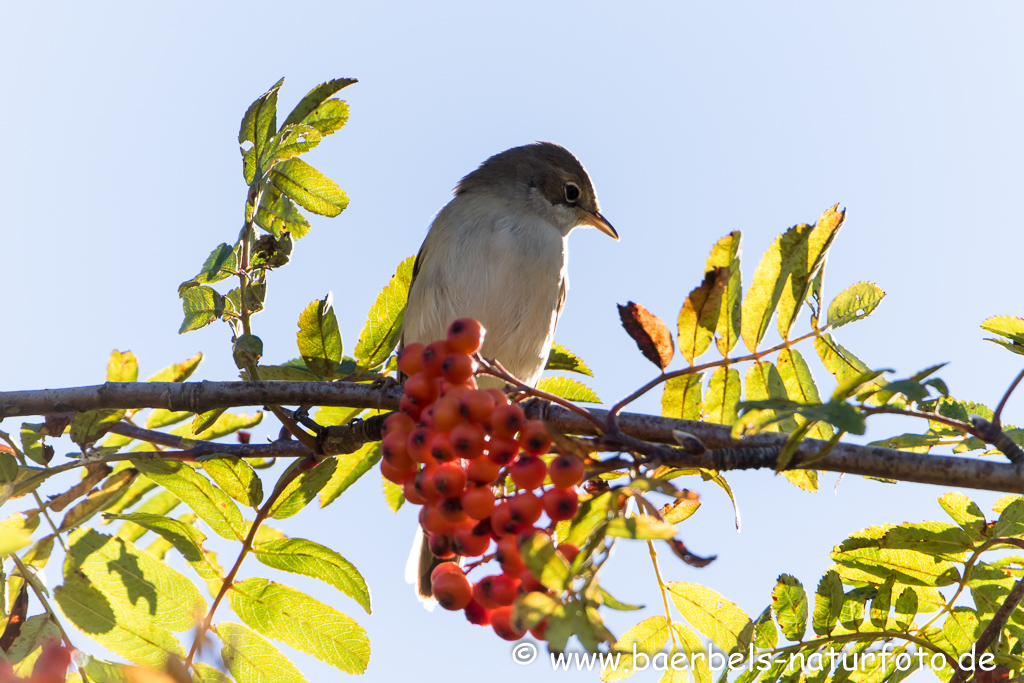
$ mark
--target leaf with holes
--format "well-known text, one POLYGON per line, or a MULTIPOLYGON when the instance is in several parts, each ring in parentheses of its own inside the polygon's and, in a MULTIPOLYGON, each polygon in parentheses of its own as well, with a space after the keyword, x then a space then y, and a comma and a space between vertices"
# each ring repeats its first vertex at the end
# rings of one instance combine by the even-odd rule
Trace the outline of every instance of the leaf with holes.
POLYGON ((861 282, 850 286, 833 299, 828 308, 827 323, 832 329, 836 329, 852 322, 865 318, 875 310, 885 296, 885 292, 875 284, 868 282, 861 282))

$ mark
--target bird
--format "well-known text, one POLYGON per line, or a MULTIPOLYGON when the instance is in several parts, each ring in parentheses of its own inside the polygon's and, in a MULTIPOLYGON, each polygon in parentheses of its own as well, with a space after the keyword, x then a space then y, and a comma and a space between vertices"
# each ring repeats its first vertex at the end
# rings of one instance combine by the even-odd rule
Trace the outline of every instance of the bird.
MULTIPOLYGON (((601 213, 594 185, 581 162, 566 148, 551 142, 535 142, 494 154, 458 182, 452 199, 435 216, 416 258, 402 325, 401 344, 426 343, 445 338, 446 330, 454 319, 475 317, 487 331, 480 354, 501 363, 506 370, 529 386, 536 386, 545 367, 568 290, 568 236, 576 227, 591 226, 618 241, 618 232, 601 213)), ((421 599, 430 599, 430 573, 435 563, 419 530, 406 573, 421 599)), ((481 387, 503 385, 495 377, 478 377, 481 387)))

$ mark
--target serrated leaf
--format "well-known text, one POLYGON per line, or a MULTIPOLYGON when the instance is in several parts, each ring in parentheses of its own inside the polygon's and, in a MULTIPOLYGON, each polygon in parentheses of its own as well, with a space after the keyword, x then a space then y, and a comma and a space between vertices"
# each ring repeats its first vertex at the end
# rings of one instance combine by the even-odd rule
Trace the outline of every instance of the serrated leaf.
POLYGON ((58 527, 59 532, 63 532, 83 524, 100 511, 115 503, 119 498, 125 494, 138 475, 136 471, 129 469, 125 469, 110 476, 101 487, 89 493, 84 500, 77 504, 68 511, 58 527))
POLYGON ((564 590, 572 578, 569 565, 561 554, 557 552, 550 538, 544 532, 536 532, 527 537, 518 539, 518 544, 521 556, 526 566, 535 577, 546 587, 558 591, 564 590))
POLYGON ((322 136, 317 129, 305 124, 283 124, 278 133, 268 145, 265 159, 261 159, 261 168, 269 169, 282 161, 296 157, 309 151, 314 148, 320 143, 322 136))
POLYGON ((593 390, 574 378, 564 377, 544 377, 537 385, 537 389, 571 401, 589 403, 601 403, 600 399, 593 390))
POLYGON ((69 564, 65 573, 81 572, 91 584, 101 591, 115 609, 133 612, 156 626, 175 632, 185 631, 194 627, 198 617, 205 613, 206 603, 193 582, 167 565, 123 539, 99 533, 91 529, 80 529, 69 536, 69 564))
POLYGON ((703 407, 701 398, 703 373, 671 377, 665 384, 661 400, 662 414, 665 417, 695 421, 700 419, 701 412, 703 407))
POLYGON ((221 658, 234 680, 240 683, 308 683, 301 673, 288 658, 263 638, 244 626, 228 622, 221 622, 212 627, 224 645, 221 650, 221 658))
POLYGON ((674 346, 671 333, 663 321, 642 306, 630 301, 624 306, 618 305, 619 314, 623 328, 635 342, 644 356, 663 371, 671 361, 674 354, 674 346))
POLYGON ((895 583, 895 579, 894 575, 890 575, 878 588, 875 596, 872 598, 870 612, 870 619, 873 626, 883 629, 886 627, 891 606, 893 588, 895 583))
POLYGON ((661 651, 669 640, 670 628, 668 620, 662 616, 654 616, 640 622, 623 633, 612 647, 610 651, 623 654, 615 668, 604 668, 601 672, 601 680, 607 682, 623 680, 638 670, 634 661, 633 653, 642 654, 649 658, 661 651))
POLYGON ((691 291, 684 302, 678 318, 678 338, 680 351, 690 364, 709 348, 718 323, 718 318, 722 311, 722 299, 730 277, 729 268, 712 268, 707 271, 701 285, 691 291))
POLYGON ((190 377, 203 359, 203 353, 198 353, 193 356, 180 363, 174 364, 164 368, 146 380, 148 382, 182 382, 190 377))
POLYGON ((263 500, 262 483, 252 468, 241 458, 228 455, 219 455, 202 458, 201 465, 204 470, 223 491, 242 504, 256 509, 263 500))
POLYGON ((717 319, 715 333, 717 337, 716 345, 720 353, 726 357, 738 341, 741 324, 741 312, 742 284, 740 266, 741 231, 733 231, 718 241, 712 249, 706 262, 705 272, 716 268, 728 270, 728 274, 720 300, 721 307, 717 319))
MULTIPOLYGON (((340 90, 357 82, 355 78, 340 78, 328 81, 313 88, 303 97, 284 121, 282 126, 299 123, 304 123, 317 127, 317 121, 323 126, 322 130, 318 127, 323 136, 332 133, 344 126, 344 120, 339 123, 325 123, 339 116, 336 103, 344 105, 342 101, 330 98, 340 90)), ((346 105, 344 119, 348 116, 346 105)))
POLYGON ((329 293, 324 299, 311 302, 300 316, 298 323, 297 343, 300 354, 307 367, 313 372, 327 379, 331 379, 339 366, 343 351, 342 340, 333 306, 333 296, 329 293))
POLYGON ((983 330, 1008 338, 1012 342, 1018 345, 1024 345, 1024 319, 1018 317, 1008 316, 997 316, 986 319, 981 325, 983 330))
POLYGON ((833 299, 828 308, 827 324, 833 330, 850 323, 867 317, 879 304, 886 294, 876 285, 869 282, 861 282, 850 286, 833 299))
MULTIPOLYGON (((757 361, 748 369, 744 384, 747 401, 781 400, 787 398, 787 394, 785 384, 777 368, 770 361, 757 361)), ((796 427, 796 423, 790 419, 783 419, 775 423, 776 412, 770 409, 764 409, 758 417, 757 424, 764 424, 763 430, 771 432, 779 431, 786 432, 792 432, 796 427)))
POLYGON ((126 514, 117 514, 105 513, 105 517, 111 520, 120 520, 138 525, 157 534, 179 552, 190 565, 196 570, 200 577, 209 580, 218 578, 219 574, 216 567, 208 561, 203 546, 207 536, 191 524, 164 515, 140 512, 126 514))
MULTIPOLYGON (((181 501, 169 491, 160 490, 141 504, 135 512, 140 513, 160 515, 166 515, 179 505, 181 501)), ((119 529, 116 536, 132 542, 137 540, 147 532, 145 528, 130 522, 125 522, 119 529)), ((157 488, 156 484, 147 478, 136 480, 136 483, 148 483, 151 488, 157 488)), ((117 512, 116 505, 109 508, 113 512, 117 512)), ((130 495, 131 491, 126 496, 130 495)))
POLYGON ((272 366, 262 365, 258 366, 258 370, 261 381, 322 381, 322 378, 307 369, 303 360, 299 358, 280 365, 272 366))
POLYGON ((818 584, 815 596, 815 602, 812 623, 812 627, 815 633, 820 636, 830 635, 837 625, 841 613, 843 601, 843 588, 841 579, 835 570, 830 569, 824 575, 818 584))
POLYGON ((705 396, 702 414, 705 420, 713 423, 730 425, 737 420, 737 405, 740 399, 741 382, 739 373, 736 369, 729 367, 718 367, 713 373, 705 396))
POLYGON ((780 575, 772 592, 772 607, 783 635, 790 641, 802 641, 806 629, 808 613, 808 602, 806 593, 801 583, 794 577, 787 574, 780 575))
POLYGON ((939 504, 950 517, 976 541, 984 541, 984 532, 987 521, 984 513, 976 503, 962 493, 954 492, 948 492, 938 499, 939 504))
POLYGON ((272 186, 266 188, 261 198, 259 210, 255 214, 254 221, 261 228, 276 237, 280 237, 286 232, 297 239, 305 236, 311 229, 310 223, 289 198, 272 186))
POLYGON ((319 496, 321 508, 325 507, 333 502, 364 474, 381 460, 381 442, 372 442, 363 445, 360 449, 353 453, 335 456, 336 467, 330 479, 320 492, 319 496))
POLYGON ((84 448, 93 443, 113 425, 123 419, 127 412, 125 409, 105 409, 84 412, 76 414, 72 422, 70 430, 70 437, 75 443, 84 448))
POLYGON ((562 606, 560 601, 540 591, 532 591, 518 595, 513 605, 511 621, 517 628, 524 631, 533 628, 550 616, 561 610, 562 606))
POLYGON ((811 229, 802 233, 801 238, 790 245, 791 250, 788 256, 789 264, 787 282, 778 306, 778 330, 783 339, 788 339, 793 325, 812 287, 812 280, 820 275, 824 267, 828 251, 845 219, 845 210, 838 211, 838 204, 825 211, 811 229))
POLYGON ((207 286, 200 286, 187 289, 182 297, 184 314, 184 318, 179 330, 179 334, 199 329, 211 323, 219 318, 224 314, 225 306, 224 298, 213 289, 207 286))
POLYGON ((547 362, 546 361, 545 370, 573 372, 593 377, 593 372, 580 358, 567 348, 556 343, 552 345, 547 362))
POLYGON ((324 487, 337 469, 337 462, 333 458, 321 462, 311 469, 304 471, 293 480, 278 497, 271 508, 270 517, 277 519, 282 519, 293 516, 302 510, 324 487))
POLYGON ((265 173, 267 168, 257 168, 258 161, 266 158, 267 150, 276 131, 276 111, 278 92, 284 81, 283 77, 248 108, 241 122, 238 140, 244 160, 244 176, 247 184, 252 184, 257 173, 265 173))
POLYGON ((362 673, 368 664, 370 653, 370 645, 365 630, 348 616, 294 589, 259 578, 250 578, 234 584, 229 594, 232 609, 244 622, 258 632, 278 640, 348 673, 362 673))
POLYGON ((192 429, 197 423, 200 427, 209 422, 209 418, 213 416, 214 411, 197 416, 205 418, 191 424, 178 427, 170 431, 171 435, 181 436, 188 439, 211 440, 223 437, 243 429, 249 429, 261 423, 263 416, 263 412, 257 412, 253 415, 245 414, 225 413, 218 415, 211 425, 197 434, 192 429))
POLYGON ((688 622, 725 652, 729 653, 737 649, 741 651, 745 650, 751 641, 753 634, 753 623, 747 614, 736 605, 711 589, 697 584, 680 582, 674 582, 666 584, 672 602, 688 622))
POLYGON ((651 540, 657 539, 666 540, 675 537, 676 530, 674 526, 651 517, 635 516, 627 518, 617 517, 608 522, 605 533, 609 536, 634 539, 651 540))
POLYGON ((339 215, 348 205, 348 197, 334 181, 300 159, 292 158, 276 165, 269 175, 270 182, 280 191, 303 208, 316 214, 331 217, 339 215))
POLYGON ((54 599, 69 622, 107 650, 124 657, 135 664, 157 668, 163 668, 169 652, 184 658, 184 650, 171 633, 155 624, 122 601, 111 601, 79 571, 72 569, 66 573, 64 583, 53 590, 54 599))
POLYGON ((202 284, 209 284, 221 281, 236 274, 237 270, 237 258, 234 247, 223 242, 212 251, 203 264, 198 274, 192 279, 181 284, 177 290, 180 297, 190 288, 202 284))
POLYGON ((138 365, 137 360, 131 351, 121 352, 114 349, 108 361, 106 378, 108 382, 133 382, 137 381, 138 375, 138 365))
POLYGON ((774 649, 778 644, 778 631, 772 617, 771 607, 766 607, 754 623, 754 634, 753 643, 755 647, 762 649, 774 649))
MULTIPOLYGON (((234 683, 233 679, 226 673, 222 672, 215 668, 206 664, 199 662, 194 662, 192 666, 192 683, 234 683)), ((278 680, 283 682, 288 679, 282 678, 277 678, 272 680, 278 680)), ((246 680, 240 678, 239 680, 246 680)))
POLYGON ((179 423, 191 417, 192 413, 185 411, 169 411, 165 409, 154 409, 147 417, 144 428, 153 430, 179 423))
POLYGON ((395 273, 379 294, 368 312, 366 324, 360 334, 354 354, 361 368, 372 369, 383 364, 397 346, 401 337, 403 319, 413 272, 415 256, 410 256, 403 260, 396 269, 395 273))
POLYGON ((405 501, 404 492, 403 487, 389 480, 382 476, 381 481, 385 501, 392 512, 395 513, 401 508, 405 501))
MULTIPOLYGON (((789 398, 800 403, 811 404, 820 403, 820 398, 817 387, 810 370, 802 356, 796 349, 783 349, 778 356, 777 367, 782 378, 789 398)), ((832 427, 826 424, 816 424, 810 430, 808 434, 813 438, 828 440, 833 436, 832 427)))
POLYGON ((567 534, 564 538, 560 538, 560 542, 570 543, 582 548, 599 528, 603 528, 617 509, 617 504, 620 494, 614 491, 607 491, 594 497, 581 501, 578 513, 572 521, 567 534))
POLYGON ((259 544, 253 548, 256 558, 262 563, 273 568, 319 579, 324 581, 355 600, 369 614, 371 610, 370 593, 365 581, 355 566, 335 551, 314 542, 303 539, 282 539, 259 544))
MULTIPOLYGON (((887 525, 867 528, 852 535, 835 548, 830 557, 841 566, 851 569, 854 573, 843 573, 845 579, 868 581, 879 583, 894 572, 898 581, 914 585, 935 587, 949 585, 959 579, 959 573, 952 562, 940 559, 921 549, 924 545, 920 540, 902 543, 892 547, 886 540, 886 535, 897 527, 887 525)), ((927 525, 944 532, 953 527, 932 522, 927 525)))
POLYGON ((188 466, 178 462, 166 460, 132 460, 133 465, 142 473, 172 493, 194 511, 215 533, 229 540, 243 540, 247 534, 247 526, 239 510, 226 494, 188 466))

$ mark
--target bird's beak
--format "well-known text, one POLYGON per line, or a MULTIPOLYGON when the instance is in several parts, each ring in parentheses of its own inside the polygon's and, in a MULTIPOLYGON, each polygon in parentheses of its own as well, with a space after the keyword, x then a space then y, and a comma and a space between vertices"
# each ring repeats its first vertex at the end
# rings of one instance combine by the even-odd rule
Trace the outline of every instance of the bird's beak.
POLYGON ((583 223, 596 228, 607 235, 618 241, 619 237, 613 226, 597 211, 592 212, 584 209, 583 212, 585 216, 583 223))

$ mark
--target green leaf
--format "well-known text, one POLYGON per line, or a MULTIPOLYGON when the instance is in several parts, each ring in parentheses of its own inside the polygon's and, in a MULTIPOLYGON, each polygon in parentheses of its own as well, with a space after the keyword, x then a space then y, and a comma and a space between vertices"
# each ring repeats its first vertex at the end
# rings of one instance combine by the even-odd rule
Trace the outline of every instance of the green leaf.
POLYGON ((148 382, 182 382, 190 377, 198 366, 203 357, 203 353, 198 353, 193 356, 180 363, 171 365, 163 369, 146 380, 148 382))
POLYGON ((317 146, 323 137, 317 129, 305 124, 284 124, 268 147, 265 160, 261 160, 261 167, 268 169, 282 161, 296 157, 309 151, 317 146))
POLYGON ((680 351, 690 364, 708 349, 715 332, 722 309, 722 298, 730 277, 729 268, 712 268, 707 271, 701 285, 691 291, 684 302, 678 318, 678 339, 680 351))
POLYGON ((747 614, 736 605, 711 589, 697 584, 678 582, 667 583, 670 597, 682 616, 723 651, 729 653, 737 649, 741 651, 745 650, 751 641, 753 634, 753 623, 747 614))
POLYGON ((613 491, 608 491, 582 501, 576 516, 572 521, 568 532, 564 538, 560 538, 560 542, 570 543, 582 548, 599 528, 603 528, 610 518, 617 510, 617 503, 620 493, 613 491))
POLYGON ((313 88, 303 97, 284 121, 282 127, 292 124, 303 123, 316 127, 324 136, 334 132, 343 126, 348 117, 348 108, 344 106, 344 115, 341 121, 336 120, 341 117, 338 105, 344 105, 343 101, 330 98, 340 90, 357 82, 357 79, 347 78, 341 78, 328 81, 313 88))
POLYGON ((624 538, 648 540, 661 539, 666 540, 675 537, 676 530, 674 526, 651 517, 636 516, 627 518, 617 517, 611 520, 606 527, 606 535, 624 538))
POLYGON ((307 369, 304 361, 299 357, 281 365, 271 366, 262 365, 258 366, 258 370, 261 381, 322 381, 320 377, 307 369))
POLYGON ((339 215, 348 205, 348 198, 337 184, 317 170, 300 159, 293 158, 277 164, 270 173, 269 180, 279 190, 300 206, 316 214, 331 217, 339 215))
POLYGON ((276 111, 278 92, 284 81, 283 77, 248 108, 242 120, 238 140, 244 159, 244 176, 247 184, 251 184, 254 180, 258 170, 261 174, 266 172, 265 168, 256 169, 256 162, 266 157, 267 149, 271 144, 271 138, 276 132, 276 111), (250 149, 247 144, 253 145, 250 149))
POLYGON ((552 345, 546 365, 545 370, 573 372, 593 377, 593 372, 582 360, 567 348, 556 343, 552 345))
POLYGON ((550 596, 540 591, 532 591, 518 595, 512 608, 512 623, 518 628, 525 631, 536 626, 553 614, 562 610, 561 602, 550 596))
POLYGON ((942 631, 947 641, 954 649, 954 654, 958 656, 971 651, 980 633, 978 616, 976 612, 966 607, 957 606, 953 608, 943 623, 942 631))
POLYGON ((300 539, 282 539, 260 544, 253 548, 259 562, 274 568, 319 579, 331 585, 360 604, 369 615, 371 611, 370 594, 365 581, 355 566, 335 551, 311 541, 300 539))
POLYGON ((381 480, 385 501, 388 505, 389 509, 394 513, 398 511, 405 502, 404 491, 403 487, 381 476, 381 480))
POLYGON ((137 381, 138 375, 138 364, 134 355, 129 351, 122 352, 115 350, 112 353, 108 361, 107 372, 107 382, 133 382, 137 381))
POLYGON ((337 463, 333 458, 321 462, 311 469, 303 472, 289 484, 274 503, 269 516, 276 519, 282 519, 293 516, 303 509, 324 487, 337 469, 337 463))
POLYGON ((734 368, 720 367, 715 369, 710 381, 704 402, 703 411, 704 420, 714 423, 730 425, 737 420, 737 405, 740 399, 741 382, 739 372, 734 368))
POLYGON ((872 625, 883 630, 886 627, 891 606, 893 588, 895 583, 895 577, 891 574, 878 588, 876 594, 871 602, 870 617, 872 625))
POLYGON ((185 411, 169 411, 165 409, 154 409, 147 417, 144 428, 153 430, 179 423, 192 416, 192 413, 185 411))
POLYGON ((724 357, 733 349, 738 339, 741 326, 741 309, 740 305, 742 292, 740 261, 741 231, 733 231, 718 241, 712 249, 706 262, 705 272, 716 268, 728 270, 728 275, 721 297, 721 308, 717 318, 716 332, 717 338, 717 348, 724 357))
POLYGON ((205 457, 201 459, 201 465, 204 470, 223 491, 242 504, 256 509, 263 500, 263 493, 262 484, 255 472, 242 458, 228 455, 216 455, 211 457, 205 457))
POLYGON ((370 645, 365 630, 348 616, 294 589, 259 578, 250 578, 234 584, 229 594, 231 607, 244 623, 263 635, 277 639, 284 643, 348 673, 362 673, 368 664, 370 653, 370 645))
MULTIPOLYGON (((891 525, 866 528, 850 536, 831 553, 831 558, 842 566, 853 571, 843 571, 843 577, 848 583, 855 580, 880 583, 890 574, 894 574, 900 582, 914 585, 936 587, 949 585, 959 579, 959 574, 952 562, 938 558, 929 552, 919 538, 896 543, 887 542, 887 534, 897 528, 891 525)), ((938 532, 948 534, 948 529, 956 527, 931 522, 927 524, 938 532)))
POLYGON ((364 445, 354 453, 339 455, 335 457, 336 467, 330 479, 320 492, 320 507, 325 507, 333 502, 364 474, 377 464, 381 458, 381 442, 371 442, 364 445))
POLYGON ((778 305, 778 330, 783 339, 788 339, 793 325, 811 289, 812 279, 816 278, 824 267, 828 250, 835 238, 845 219, 845 210, 837 211, 839 205, 835 205, 824 213, 810 230, 800 230, 788 244, 784 238, 782 248, 788 271, 786 285, 778 305))
POLYGON ((669 639, 670 627, 667 619, 663 616, 652 616, 637 624, 621 635, 612 647, 610 651, 625 654, 618 661, 618 666, 613 669, 602 670, 602 681, 618 681, 630 676, 637 671, 633 656, 634 652, 652 657, 664 648, 669 639))
POLYGON ((621 602, 604 589, 599 587, 598 591, 600 598, 600 603, 610 609, 618 611, 635 611, 643 609, 643 605, 634 605, 621 602))
POLYGON ((53 589, 54 599, 69 622, 102 647, 139 665, 162 669, 166 661, 168 652, 184 657, 184 650, 170 632, 158 626, 126 602, 118 600, 111 601, 79 571, 71 569, 65 574, 64 584, 53 589))
POLYGON ((123 539, 98 533, 91 529, 79 529, 69 536, 69 564, 65 573, 81 572, 108 600, 113 606, 134 613, 158 627, 177 632, 185 631, 196 626, 197 618, 206 612, 206 603, 195 584, 179 572, 123 539))
POLYGON ((112 426, 124 418, 127 412, 125 409, 105 409, 84 412, 76 414, 71 424, 70 431, 70 438, 83 449, 93 443, 112 426))
POLYGON ((157 534, 175 548, 197 572, 201 578, 210 580, 219 578, 219 573, 214 565, 209 562, 202 546, 207 536, 194 526, 183 521, 162 515, 142 512, 126 514, 115 514, 107 513, 103 516, 109 520, 120 520, 133 523, 157 534))
POLYGON ((207 286, 199 286, 187 289, 183 295, 183 302, 184 318, 179 330, 179 334, 199 329, 213 322, 224 314, 225 306, 224 298, 212 288, 207 286))
MULTIPOLYGON (((285 232, 298 239, 308 234, 311 228, 310 223, 289 198, 272 186, 268 186, 261 197, 260 206, 254 218, 255 223, 261 228, 276 237, 281 237, 285 232)), ((247 209, 251 211, 251 203, 247 209)))
MULTIPOLYGON (((139 506, 135 513, 151 514, 161 516, 167 515, 182 502, 169 491, 162 490, 149 498, 139 506)), ((131 522, 123 523, 115 536, 133 542, 142 537, 146 532, 145 528, 131 522)), ((140 479, 135 483, 149 484, 151 488, 156 488, 156 484, 148 479, 140 479)), ((111 510, 116 512, 117 505, 111 506, 111 510)), ((130 490, 126 497, 132 493, 130 490)))
POLYGON ((399 264, 389 282, 378 295, 367 315, 367 321, 360 335, 354 354, 361 368, 372 369, 383 364, 397 346, 400 340, 405 308, 412 278, 415 256, 409 256, 399 264))
MULTIPOLYGON (((233 679, 227 674, 220 671, 209 665, 198 662, 194 662, 192 666, 192 683, 234 683, 233 679)), ((282 678, 275 678, 274 681, 285 681, 288 679, 282 678)), ((227 662, 226 657, 222 657, 226 666, 227 662)), ((239 680, 245 680, 240 677, 239 680)))
POLYGON ((133 465, 142 473, 172 493, 193 510, 215 533, 229 540, 243 540, 247 534, 247 526, 239 510, 226 494, 188 466, 178 462, 166 460, 132 460, 133 465))
POLYGON ((778 631, 771 615, 771 607, 766 607, 754 623, 754 636, 753 643, 757 648, 766 649, 773 649, 777 647, 778 643, 778 631))
MULTIPOLYGON (((783 400, 787 398, 787 394, 785 384, 777 368, 769 361, 756 361, 748 370, 745 380, 745 390, 747 401, 783 400)), ((764 409, 758 417, 758 424, 764 423, 763 431, 776 432, 774 431, 792 432, 796 427, 795 421, 788 419, 783 419, 777 423, 772 422, 776 416, 775 410, 764 409)))
POLYGON ((906 588, 901 593, 894 604, 895 618, 896 624, 900 629, 905 630, 909 629, 914 620, 914 617, 918 614, 919 600, 916 592, 910 588, 906 588))
POLYGON ((83 500, 68 511, 58 527, 59 531, 63 532, 80 525, 92 518, 95 514, 113 504, 126 493, 138 475, 136 471, 129 469, 124 469, 107 478, 102 486, 90 492, 83 500))
POLYGON ((695 421, 700 419, 702 407, 701 393, 703 373, 698 373, 679 376, 670 378, 665 384, 661 400, 662 414, 665 417, 695 421))
POLYGON ((811 622, 814 633, 820 636, 826 636, 835 630, 839 622, 839 617, 843 610, 843 583, 835 569, 828 569, 818 583, 818 588, 814 595, 814 615, 811 622))
POLYGON ((983 330, 1005 337, 1015 344, 1020 345, 1024 345, 1024 319, 1018 317, 1006 316, 997 316, 986 319, 981 325, 983 330))
POLYGON ((215 625, 213 629, 222 641, 221 658, 234 680, 240 683, 308 683, 301 673, 290 660, 271 644, 249 629, 241 625, 228 622, 222 622, 215 625))
POLYGON ((867 282, 860 282, 849 287, 838 295, 829 305, 827 323, 833 330, 855 321, 865 318, 879 305, 885 294, 877 285, 867 282))
POLYGON ((22 513, 16 512, 0 522, 0 557, 11 554, 30 544, 32 534, 39 523, 38 514, 27 517, 22 513))
POLYGON ((794 576, 784 574, 779 576, 775 587, 772 592, 772 606, 782 633, 789 641, 802 641, 806 630, 808 611, 808 602, 806 593, 801 583, 794 576))
POLYGON ((313 372, 327 379, 331 379, 339 366, 343 350, 341 337, 336 316, 333 309, 333 296, 329 293, 324 299, 311 302, 302 313, 298 322, 299 330, 297 334, 298 349, 307 367, 313 372))
POLYGON ((984 513, 976 503, 961 493, 955 492, 948 492, 938 499, 939 504, 950 517, 976 541, 985 541, 984 533, 987 521, 984 513))
POLYGON ((518 539, 520 553, 526 566, 535 577, 546 587, 558 591, 564 590, 572 579, 570 567, 563 556, 557 552, 550 538, 544 532, 536 532, 527 537, 518 539))
POLYGON ((571 401, 589 403, 602 403, 595 392, 584 384, 572 378, 566 377, 544 377, 537 385, 537 389, 571 401))
POLYGON ((208 422, 214 411, 197 416, 197 420, 191 424, 182 426, 171 430, 171 434, 184 437, 189 439, 212 440, 226 436, 240 430, 254 427, 262 422, 263 412, 257 412, 253 415, 228 413, 221 414, 214 420, 213 424, 204 429, 197 434, 193 430, 195 426, 203 427, 208 422))
POLYGON ((192 279, 181 284, 178 291, 180 297, 190 288, 202 284, 209 284, 221 281, 236 274, 237 270, 237 258, 234 247, 223 242, 211 252, 202 266, 199 273, 192 279))
MULTIPOLYGON (((42 675, 30 676, 45 646, 61 639, 61 631, 54 620, 46 614, 40 614, 28 618, 19 624, 20 632, 7 646, 4 659, 6 663, 13 665, 13 677, 9 676, 11 671, 5 672, 5 680, 14 683, 21 681, 40 681, 45 680, 42 675)), ((8 624, 17 624, 17 620, 11 620, 8 624)))
MULTIPOLYGON (((796 402, 808 404, 821 403, 817 388, 809 368, 799 351, 792 349, 784 349, 779 353, 777 367, 785 385, 788 397, 796 402)), ((808 436, 825 440, 831 439, 833 433, 832 428, 827 425, 818 424, 811 428, 808 436)))

